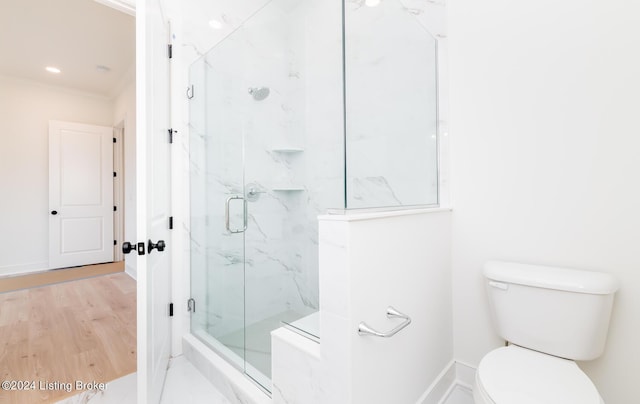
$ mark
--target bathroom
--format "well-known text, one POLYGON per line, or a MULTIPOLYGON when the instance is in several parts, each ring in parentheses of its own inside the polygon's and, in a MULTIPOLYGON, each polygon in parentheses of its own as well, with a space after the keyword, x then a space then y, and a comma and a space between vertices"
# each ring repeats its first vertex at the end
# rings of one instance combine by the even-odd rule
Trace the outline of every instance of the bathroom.
MULTIPOLYGON (((374 402, 442 402, 455 393, 469 399, 477 366, 486 353, 504 344, 494 329, 482 273, 486 261, 497 260, 607 272, 619 281, 603 356, 579 365, 608 404, 637 402, 633 386, 640 372, 637 321, 639 312, 637 230, 640 223, 640 192, 634 184, 640 171, 638 125, 633 114, 638 105, 640 59, 633 51, 640 37, 637 4, 559 3, 511 4, 495 1, 474 2, 466 0, 274 1, 168 3, 162 18, 171 22, 171 127, 176 131, 172 153, 172 212, 176 220, 171 249, 171 298, 177 308, 171 322, 171 356, 186 355, 229 398, 247 402, 374 402), (289 310, 296 315, 275 320, 279 326, 310 316, 322 327, 292 324, 271 331, 271 365, 265 363, 266 350, 253 349, 248 326, 289 310), (359 139, 358 133, 384 128, 390 122, 407 131, 420 130, 416 146, 381 145, 359 139), (402 321, 384 317, 388 305, 411 317, 412 323, 389 340, 360 335, 346 323, 362 321, 381 331, 402 321), (220 196, 206 187, 222 183, 197 176, 215 169, 231 192, 220 196), (285 238, 267 244, 276 254, 260 248, 272 229, 262 226, 272 218, 285 238), (196 271, 221 258, 229 263, 225 271, 211 275, 196 271), (268 264, 303 262, 283 278, 268 264), (198 132, 204 126, 222 149, 209 149, 198 132), (266 264, 265 272, 250 277, 251 265, 266 264), (275 296, 296 297, 277 309, 275 296), (288 84, 279 83, 273 72, 285 70, 288 84), (388 181, 358 181, 358 169, 364 178, 384 178, 388 181), (223 342, 236 328, 233 321, 244 331, 223 342), (229 317, 223 320, 216 308, 223 305, 229 317), (395 171, 396 176, 369 172, 377 170, 395 171), (393 102, 378 98, 387 93, 396 96, 393 102), (229 136, 234 129, 243 132, 243 138, 229 136), (299 240, 316 240, 316 249, 299 240), (411 121, 413 107, 423 112, 411 121), (300 216, 277 217, 293 210, 300 216), (208 342, 198 332, 215 336, 208 342), (259 212, 259 203, 273 203, 259 212), (208 161, 206 152, 220 153, 208 161), (410 164, 416 171, 402 172, 410 164)), ((138 13, 139 26, 158 4, 149 1, 149 9, 138 13)))

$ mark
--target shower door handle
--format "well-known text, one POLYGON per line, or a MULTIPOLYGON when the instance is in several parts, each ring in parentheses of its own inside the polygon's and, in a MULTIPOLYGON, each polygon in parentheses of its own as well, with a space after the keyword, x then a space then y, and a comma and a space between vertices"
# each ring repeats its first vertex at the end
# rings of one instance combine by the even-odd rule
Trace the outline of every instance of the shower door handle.
POLYGON ((225 206, 225 226, 227 230, 231 233, 241 233, 246 231, 248 223, 248 205, 247 201, 244 197, 235 195, 237 196, 231 196, 226 199, 225 206), (243 228, 236 230, 230 228, 230 202, 235 199, 242 200, 243 202, 243 228))

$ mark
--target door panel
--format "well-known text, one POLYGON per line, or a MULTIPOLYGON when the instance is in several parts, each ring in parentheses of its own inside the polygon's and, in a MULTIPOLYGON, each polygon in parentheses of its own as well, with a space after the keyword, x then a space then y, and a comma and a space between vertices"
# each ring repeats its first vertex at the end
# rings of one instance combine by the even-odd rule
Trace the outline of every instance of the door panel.
POLYGON ((137 13, 138 33, 138 115, 145 117, 139 120, 137 135, 137 226, 138 242, 157 243, 161 240, 167 244, 164 251, 146 249, 146 254, 138 257, 138 403, 158 403, 162 392, 171 348, 171 330, 168 306, 171 300, 170 272, 171 252, 171 237, 169 231, 171 176, 170 144, 168 135, 170 110, 169 62, 167 48, 169 28, 159 1, 152 0, 141 3, 137 13))
POLYGON ((113 261, 113 154, 112 143, 113 129, 109 127, 97 126, 50 120, 49 132, 49 268, 59 268, 113 261))

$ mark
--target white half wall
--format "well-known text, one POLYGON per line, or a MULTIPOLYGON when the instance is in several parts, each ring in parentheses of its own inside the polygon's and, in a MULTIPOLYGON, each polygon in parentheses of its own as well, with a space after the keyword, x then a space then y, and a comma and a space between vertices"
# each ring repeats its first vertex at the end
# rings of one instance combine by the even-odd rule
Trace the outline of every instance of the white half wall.
POLYGON ((320 345, 300 337, 288 336, 289 330, 278 330, 272 333, 272 367, 274 403, 304 404, 345 403, 414 403, 420 400, 453 359, 450 266, 451 215, 448 210, 418 210, 321 216, 319 229, 320 251, 320 345), (403 322, 399 319, 390 319, 385 315, 389 305, 411 317, 412 323, 390 338, 357 335, 359 323, 363 321, 382 332, 387 332, 403 322))
POLYGON ((13 274, 48 269, 48 120, 57 120, 108 126, 113 124, 113 103, 107 98, 45 85, 35 82, 0 75, 0 120, 4 126, 0 136, 2 143, 0 150, 0 220, 2 227, 0 234, 0 275, 13 274))
POLYGON ((640 247, 640 157, 640 121, 637 116, 640 109, 640 2, 584 2, 579 0, 522 2, 452 0, 448 2, 453 216, 453 283, 455 358, 476 366, 485 353, 502 344, 491 325, 481 274, 483 262, 494 259, 604 271, 613 274, 622 282, 614 306, 608 342, 604 356, 592 362, 579 364, 594 382, 607 404, 623 404, 637 401, 637 380, 640 373, 640 247))

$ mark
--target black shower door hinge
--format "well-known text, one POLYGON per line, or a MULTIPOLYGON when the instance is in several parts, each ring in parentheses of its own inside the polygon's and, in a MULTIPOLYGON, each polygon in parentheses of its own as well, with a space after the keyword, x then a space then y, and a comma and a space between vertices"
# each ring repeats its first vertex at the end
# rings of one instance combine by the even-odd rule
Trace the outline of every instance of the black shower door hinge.
POLYGON ((169 316, 172 317, 173 317, 173 303, 169 303, 169 316))
POLYGON ((170 216, 169 219, 169 228, 171 231, 174 227, 173 220, 173 216, 170 216))
POLYGON ((172 44, 168 44, 168 58, 171 59, 172 57, 172 44))
POLYGON ((177 130, 173 130, 171 127, 169 130, 168 128, 169 142, 171 144, 172 144, 174 139, 174 134, 178 133, 177 132, 177 130))

